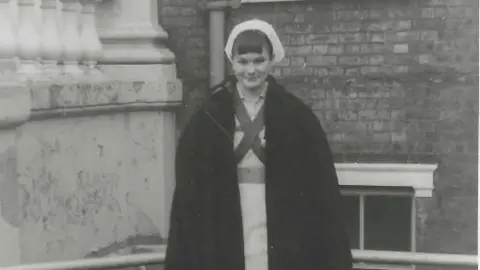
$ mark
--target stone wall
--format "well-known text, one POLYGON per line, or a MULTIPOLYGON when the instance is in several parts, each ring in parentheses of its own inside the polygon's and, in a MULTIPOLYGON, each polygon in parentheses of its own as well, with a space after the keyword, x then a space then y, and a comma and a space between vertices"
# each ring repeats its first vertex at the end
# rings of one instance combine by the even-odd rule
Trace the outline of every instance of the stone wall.
MULTIPOLYGON (((369 162, 373 160, 384 162, 434 162, 440 164, 435 179, 434 198, 418 200, 418 251, 464 253, 477 253, 477 218, 478 80, 478 0, 361 0, 335 0, 245 4, 228 12, 228 27, 247 18, 260 18, 268 21, 274 25, 286 47, 287 57, 274 73, 286 87, 312 107, 322 123, 338 161, 369 162)), ((170 49, 176 53, 179 76, 185 83, 186 108, 181 121, 183 125, 201 100, 208 97, 208 13, 199 5, 204 1, 192 0, 161 0, 159 10, 162 25, 170 35, 170 49)))
MULTIPOLYGON (((1 91, 15 95, 14 91, 27 90, 31 108, 27 123, 18 123, 18 128, 6 127, 0 130, 0 196, 1 214, 0 227, 2 235, 9 229, 14 237, 9 242, 1 241, 0 250, 12 248, 19 261, 4 262, 3 253, 0 257, 0 264, 43 262, 79 258, 93 254, 113 253, 126 246, 162 244, 168 230, 169 202, 174 181, 173 162, 176 134, 175 109, 181 102, 181 87, 175 77, 166 76, 162 82, 151 80, 114 80, 107 78, 96 82, 88 79, 76 81, 62 80, 45 83, 35 83, 1 91), (145 244, 137 238, 148 239, 145 244)), ((11 108, 16 100, 10 99, 11 108)), ((2 99, 9 99, 8 95, 3 95, 2 99)))

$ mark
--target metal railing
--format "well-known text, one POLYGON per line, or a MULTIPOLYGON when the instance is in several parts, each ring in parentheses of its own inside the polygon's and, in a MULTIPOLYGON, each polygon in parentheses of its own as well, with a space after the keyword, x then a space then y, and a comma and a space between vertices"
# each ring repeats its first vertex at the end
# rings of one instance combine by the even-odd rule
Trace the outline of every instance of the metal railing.
MULTIPOLYGON (((88 259, 81 259, 69 261, 60 261, 56 262, 31 264, 0 268, 3 270, 83 270, 106 269, 130 267, 136 267, 150 265, 156 265, 163 264, 165 259, 165 252, 157 252, 155 253, 150 253, 131 255, 126 255, 114 257, 107 257, 88 259)), ((382 263, 393 263, 409 265, 451 266, 462 267, 478 267, 478 256, 474 255, 452 254, 419 253, 407 252, 378 251, 370 250, 353 250, 352 253, 355 261, 359 262, 382 263)))

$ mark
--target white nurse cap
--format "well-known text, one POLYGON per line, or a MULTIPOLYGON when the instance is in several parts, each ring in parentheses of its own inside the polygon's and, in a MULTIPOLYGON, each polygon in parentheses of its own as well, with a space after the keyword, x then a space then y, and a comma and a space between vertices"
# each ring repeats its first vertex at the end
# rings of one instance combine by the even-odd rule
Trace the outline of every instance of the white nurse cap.
POLYGON ((241 33, 248 30, 256 30, 261 32, 265 34, 270 41, 272 45, 273 53, 273 62, 278 63, 284 58, 285 54, 283 46, 277 34, 272 26, 268 23, 264 21, 256 19, 252 19, 241 23, 236 25, 231 32, 227 41, 225 48, 225 52, 229 60, 232 60, 232 51, 234 42, 237 36, 241 33))

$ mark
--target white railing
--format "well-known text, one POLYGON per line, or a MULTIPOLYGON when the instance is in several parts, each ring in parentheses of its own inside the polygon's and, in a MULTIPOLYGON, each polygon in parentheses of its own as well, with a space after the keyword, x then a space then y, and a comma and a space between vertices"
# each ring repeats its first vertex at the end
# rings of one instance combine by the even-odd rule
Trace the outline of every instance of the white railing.
MULTIPOLYGON (((417 253, 405 252, 378 251, 368 250, 353 250, 352 253, 355 261, 360 262, 387 263, 392 263, 408 265, 426 265, 435 266, 458 267, 478 267, 478 256, 474 255, 450 254, 417 253)), ((111 257, 54 262, 50 263, 42 263, 9 267, 1 268, 3 270, 81 270, 107 269, 129 267, 141 267, 147 265, 163 264, 165 259, 165 252, 157 252, 155 253, 149 253, 133 255, 127 255, 115 257, 111 257)))
POLYGON ((36 77, 49 78, 63 74, 77 76, 92 72, 102 53, 102 45, 97 32, 95 15, 96 5, 102 0, 0 0, 0 74, 11 72, 27 79, 36 77))

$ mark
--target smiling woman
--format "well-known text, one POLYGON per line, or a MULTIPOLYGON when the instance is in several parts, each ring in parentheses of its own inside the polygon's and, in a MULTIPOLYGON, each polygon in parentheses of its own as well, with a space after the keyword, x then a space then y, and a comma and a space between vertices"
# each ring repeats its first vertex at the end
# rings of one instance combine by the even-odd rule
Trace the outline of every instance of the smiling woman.
POLYGON ((246 97, 257 98, 265 87, 266 79, 272 68, 273 52, 272 44, 268 39, 266 35, 259 31, 248 30, 239 34, 234 42, 233 51, 232 69, 238 81, 238 85, 246 97))
POLYGON ((212 96, 192 118, 179 140, 176 157, 176 184, 170 220, 170 228, 165 265, 166 270, 208 269, 253 270, 325 269, 352 270, 352 259, 343 218, 338 181, 329 146, 320 123, 309 107, 284 89, 270 74, 272 67, 284 58, 284 49, 273 27, 264 21, 250 20, 235 26, 228 39, 225 49, 234 74, 212 90, 212 96))

